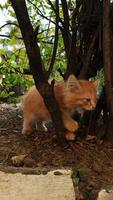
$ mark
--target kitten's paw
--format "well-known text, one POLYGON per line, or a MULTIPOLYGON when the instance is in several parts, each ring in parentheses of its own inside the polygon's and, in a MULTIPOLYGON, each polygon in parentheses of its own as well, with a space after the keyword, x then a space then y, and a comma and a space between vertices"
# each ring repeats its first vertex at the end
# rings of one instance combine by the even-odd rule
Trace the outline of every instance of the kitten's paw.
POLYGON ((75 121, 68 121, 68 125, 67 123, 68 126, 67 127, 68 131, 72 132, 76 132, 74 131, 78 130, 79 126, 77 122, 75 121))
POLYGON ((21 133, 23 135, 30 135, 32 132, 32 130, 23 129, 21 133))
POLYGON ((67 132, 65 136, 66 140, 70 141, 74 141, 76 137, 76 135, 72 132, 67 132))

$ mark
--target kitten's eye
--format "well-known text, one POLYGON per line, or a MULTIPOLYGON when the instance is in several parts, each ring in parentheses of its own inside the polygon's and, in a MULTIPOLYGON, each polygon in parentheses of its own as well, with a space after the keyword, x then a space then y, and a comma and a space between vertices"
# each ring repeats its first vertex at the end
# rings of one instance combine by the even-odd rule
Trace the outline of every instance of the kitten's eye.
POLYGON ((85 101, 90 102, 90 98, 85 98, 85 101))

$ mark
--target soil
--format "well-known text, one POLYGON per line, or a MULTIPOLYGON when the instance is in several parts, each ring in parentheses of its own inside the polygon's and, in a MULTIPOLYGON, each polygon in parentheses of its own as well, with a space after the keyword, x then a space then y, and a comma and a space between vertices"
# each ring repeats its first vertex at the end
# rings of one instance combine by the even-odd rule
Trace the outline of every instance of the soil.
POLYGON ((0 165, 0 169, 5 169, 11 167, 18 167, 18 169, 23 168, 34 168, 38 167, 43 168, 43 167, 56 168, 69 167, 73 168, 73 179, 76 186, 75 179, 79 180, 78 182, 79 188, 82 193, 87 196, 86 199, 95 199, 94 194, 101 188, 108 186, 113 185, 113 145, 104 144, 97 139, 88 136, 86 140, 86 138, 80 138, 78 137, 75 141, 71 142, 67 142, 67 146, 61 148, 57 142, 56 135, 52 132, 39 132, 35 131, 32 135, 28 136, 24 136, 21 134, 23 117, 21 112, 19 106, 16 105, 0 104, 0 165))

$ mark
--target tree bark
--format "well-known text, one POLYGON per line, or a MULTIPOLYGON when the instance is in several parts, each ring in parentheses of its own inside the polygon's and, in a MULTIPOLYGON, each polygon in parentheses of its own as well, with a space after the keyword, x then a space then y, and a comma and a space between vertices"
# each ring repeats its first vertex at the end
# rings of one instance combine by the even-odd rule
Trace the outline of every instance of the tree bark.
POLYGON ((112 141, 113 137, 113 104, 113 94, 112 77, 112 57, 111 52, 112 54, 111 45, 111 37, 110 20, 110 0, 103 0, 103 62, 104 66, 105 82, 105 91, 107 103, 107 109, 109 113, 109 122, 108 120, 106 121, 107 125, 106 133, 107 132, 106 138, 110 141, 112 141))
POLYGON ((112 87, 113 89, 112 82, 112 58, 111 51, 112 53, 111 46, 111 38, 110 21, 110 0, 103 0, 103 62, 104 66, 105 82, 105 90, 107 98, 108 111, 109 111, 111 118, 113 118, 113 91, 112 87))

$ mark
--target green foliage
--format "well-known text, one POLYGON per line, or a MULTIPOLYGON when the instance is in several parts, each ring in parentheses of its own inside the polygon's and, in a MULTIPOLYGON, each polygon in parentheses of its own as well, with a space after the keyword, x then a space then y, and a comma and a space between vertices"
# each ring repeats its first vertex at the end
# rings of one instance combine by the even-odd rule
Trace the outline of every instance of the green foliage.
POLYGON ((2 6, 2 8, 5 12, 7 9, 10 18, 12 19, 7 21, 6 22, 7 26, 5 26, 1 29, 0 30, 2 34, 8 36, 6 37, 1 37, 0 40, 0 87, 0 100, 3 101, 10 101, 10 103, 12 98, 14 102, 15 101, 16 101, 15 97, 16 97, 18 90, 19 87, 21 86, 25 88, 28 87, 33 84, 33 81, 30 80, 23 75, 24 68, 27 68, 28 66, 28 60, 26 54, 24 45, 22 39, 20 31, 17 25, 14 24, 18 24, 17 23, 14 12, 13 11, 9 3, 9 1, 2 6))
MULTIPOLYGON (((17 86, 21 84, 27 87, 31 86, 33 83, 33 81, 25 76, 24 77, 23 71, 24 73, 24 69, 29 67, 28 59, 26 53, 20 30, 13 10, 10 4, 10 1, 8 1, 2 5, 0 5, 0 9, 4 12, 8 13, 8 19, 6 22, 7 25, 0 29, 0 34, 6 35, 4 37, 0 37, 0 76, 4 76, 0 85, 0 99, 8 99, 15 96, 15 93, 13 89, 17 86)), ((37 26, 39 26, 39 31, 37 41, 40 47, 41 55, 45 68, 48 70, 51 60, 51 58, 53 47, 55 31, 55 14, 48 2, 47 0, 43 1, 39 0, 29 0, 25 3, 27 3, 28 12, 30 17, 30 19, 34 29, 34 31, 37 26)), ((60 30, 59 33, 59 37, 58 48, 55 63, 50 78, 61 79, 62 79, 58 71, 59 67, 63 73, 64 72, 66 68, 67 64, 65 55, 63 42, 60 30)), ((61 19, 63 16, 62 10, 60 4, 59 12, 61 19)), ((72 5, 69 0, 68 5, 68 7, 71 7, 72 5)), ((55 1, 52 1, 53 5, 54 7, 55 5, 55 1)))
MULTIPOLYGON (((11 48, 12 42, 9 47, 5 46, 4 50, 2 47, 0 50, 1 57, 0 70, 1 79, 0 90, 0 100, 5 101, 3 100, 7 100, 11 97, 13 97, 16 95, 15 88, 21 85, 22 85, 26 88, 30 83, 29 83, 28 79, 24 78, 23 73, 24 67, 27 67, 27 63, 28 63, 25 52, 22 47, 22 49, 17 47, 17 48, 15 47, 11 48), (12 48, 11 49, 11 50, 8 49, 12 48)), ((14 40, 12 39, 11 41, 13 42, 14 40)))
POLYGON ((15 73, 15 72, 11 74, 9 73, 8 73, 5 75, 1 76, 0 89, 0 100, 5 101, 9 99, 11 97, 15 97, 19 95, 19 93, 23 93, 22 90, 23 92, 25 88, 29 87, 33 84, 33 80, 31 80, 22 76, 20 73, 15 73))
POLYGON ((104 75, 103 67, 102 69, 97 71, 97 73, 96 77, 90 78, 90 80, 98 80, 97 91, 98 91, 98 95, 100 95, 105 84, 104 75))
POLYGON ((96 79, 99 80, 99 85, 98 87, 99 95, 102 91, 104 85, 105 85, 104 72, 102 68, 101 70, 97 71, 97 74, 96 79))
MULTIPOLYGON (((29 67, 28 60, 26 55, 25 46, 24 46, 22 38, 14 12, 11 6, 9 1, 6 2, 6 3, 0 6, 1 10, 8 13, 9 17, 8 21, 6 21, 7 26, 4 26, 1 30, 0 28, 0 33, 7 36, 8 37, 0 37, 0 53, 1 57, 0 62, 0 73, 1 77, 4 76, 0 85, 0 99, 5 100, 15 96, 15 88, 18 86, 22 85, 26 88, 32 85, 34 83, 33 82, 30 77, 30 79, 23 75, 24 69, 29 67)), ((48 70, 51 60, 52 53, 54 40, 55 28, 55 14, 50 5, 49 5, 47 0, 42 3, 42 1, 41 0, 37 0, 29 1, 31 0, 27 1, 27 6, 32 25, 33 25, 34 30, 38 25, 40 27, 37 41, 40 47, 41 55, 45 68, 48 70)), ((66 60, 64 51, 63 42, 60 31, 59 32, 59 40, 57 53, 55 62, 53 70, 51 74, 51 78, 60 79, 62 79, 58 71, 59 68, 64 72, 66 68, 66 60)), ((61 17, 63 16, 61 6, 59 10, 60 14, 60 18, 61 17)), ((53 0, 53 6, 55 6, 55 2, 53 0)))
POLYGON ((105 83, 103 82, 105 81, 104 78, 104 74, 103 67, 101 70, 97 71, 97 74, 96 79, 99 79, 101 87, 102 86, 103 87, 105 83))

